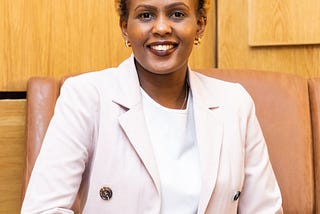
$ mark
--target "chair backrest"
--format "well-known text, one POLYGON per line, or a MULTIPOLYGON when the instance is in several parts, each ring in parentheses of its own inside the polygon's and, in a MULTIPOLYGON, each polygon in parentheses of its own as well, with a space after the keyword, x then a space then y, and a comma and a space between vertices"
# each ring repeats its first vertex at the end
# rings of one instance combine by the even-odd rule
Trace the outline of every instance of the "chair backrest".
MULTIPOLYGON (((309 107, 308 84, 305 78, 290 75, 268 72, 244 70, 234 70, 206 69, 197 71, 206 75, 233 82, 238 82, 242 84, 252 96, 256 106, 257 115, 266 139, 272 164, 279 183, 283 198, 283 207, 285 213, 314 213, 315 204, 312 139, 311 126, 311 121, 309 107)), ((23 198, 34 163, 37 156, 50 119, 53 113, 55 102, 59 94, 60 85, 59 82, 49 78, 31 78, 28 83, 27 95, 28 103, 26 150, 25 175, 22 193, 23 198)))
POLYGON ((270 157, 281 191, 283 198, 283 205, 284 213, 315 213, 315 208, 313 148, 310 110, 309 105, 308 80, 302 77, 291 75, 272 72, 247 70, 237 70, 205 69, 200 72, 219 79, 241 83, 251 95, 255 103, 257 116, 263 131, 268 147, 270 157))
POLYGON ((33 77, 28 80, 27 89, 27 104, 26 127, 26 133, 25 154, 24 173, 22 185, 22 200, 24 197, 25 193, 29 180, 35 161, 39 153, 42 143, 43 139, 52 116, 54 111, 54 107, 60 91, 60 85, 58 81, 52 78, 40 77, 33 77))
POLYGON ((314 153, 314 157, 315 179, 315 183, 316 205, 316 213, 320 213, 320 78, 309 79, 309 85, 310 103, 311 109, 312 127, 313 137, 314 153))

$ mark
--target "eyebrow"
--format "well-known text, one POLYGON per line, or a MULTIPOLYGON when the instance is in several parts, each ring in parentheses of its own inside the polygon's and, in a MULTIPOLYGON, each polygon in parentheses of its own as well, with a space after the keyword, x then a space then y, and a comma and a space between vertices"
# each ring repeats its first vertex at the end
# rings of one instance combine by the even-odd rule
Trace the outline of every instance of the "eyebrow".
MULTIPOLYGON (((189 9, 191 8, 183 2, 176 2, 174 3, 173 3, 169 5, 165 6, 165 9, 168 9, 179 6, 183 6, 189 9)), ((155 6, 147 4, 143 4, 139 5, 133 10, 136 11, 140 8, 144 8, 152 10, 157 10, 157 8, 155 6)))

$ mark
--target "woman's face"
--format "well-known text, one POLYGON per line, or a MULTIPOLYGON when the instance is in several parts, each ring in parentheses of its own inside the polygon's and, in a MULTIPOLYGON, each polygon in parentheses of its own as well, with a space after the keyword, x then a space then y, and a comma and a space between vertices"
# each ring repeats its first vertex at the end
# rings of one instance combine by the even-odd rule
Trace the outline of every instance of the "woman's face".
POLYGON ((134 55, 138 63, 145 69, 150 72, 157 74, 167 74, 178 71, 185 71, 187 67, 188 59, 193 47, 193 43, 196 37, 200 37, 204 30, 205 26, 205 22, 198 14, 197 10, 198 4, 198 0, 127 0, 127 6, 129 14, 127 19, 120 22, 124 38, 131 43, 134 55))

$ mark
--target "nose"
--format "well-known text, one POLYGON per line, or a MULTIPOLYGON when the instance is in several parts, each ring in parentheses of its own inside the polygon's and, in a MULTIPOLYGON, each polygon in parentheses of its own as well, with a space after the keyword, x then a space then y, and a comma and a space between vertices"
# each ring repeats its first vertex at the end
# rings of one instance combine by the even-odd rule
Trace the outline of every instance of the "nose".
POLYGON ((155 34, 162 36, 169 34, 171 34, 172 30, 172 26, 171 26, 170 22, 166 16, 162 15, 161 15, 159 16, 158 16, 154 23, 153 30, 151 31, 155 34))

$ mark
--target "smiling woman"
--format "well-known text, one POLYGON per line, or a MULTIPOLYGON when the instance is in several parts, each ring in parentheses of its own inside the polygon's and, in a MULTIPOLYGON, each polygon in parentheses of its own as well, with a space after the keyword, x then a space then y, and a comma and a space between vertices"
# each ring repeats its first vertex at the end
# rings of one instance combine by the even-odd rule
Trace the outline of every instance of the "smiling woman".
POLYGON ((266 144, 256 117, 254 105, 250 96, 239 84, 225 82, 202 75, 191 70, 188 65, 189 57, 194 45, 199 45, 206 26, 207 1, 187 0, 127 0, 117 1, 120 17, 120 26, 126 46, 132 48, 133 55, 117 67, 85 74, 70 78, 65 81, 39 155, 32 173, 22 208, 22 213, 73 213, 73 208, 83 213, 231 213, 282 213, 280 191, 269 160, 266 144), (79 200, 75 201, 77 194, 79 200))
POLYGON ((197 2, 193 0, 187 1, 173 1, 169 3, 166 1, 155 1, 151 3, 148 1, 130 1, 127 19, 122 18, 120 23, 124 39, 131 44, 133 52, 141 86, 152 98, 162 105, 171 108, 179 108, 185 97, 186 97, 185 88, 188 87, 185 83, 189 57, 196 39, 201 38, 205 28, 205 14, 198 13, 197 7, 197 2), (167 94, 170 93, 170 98, 167 94))

